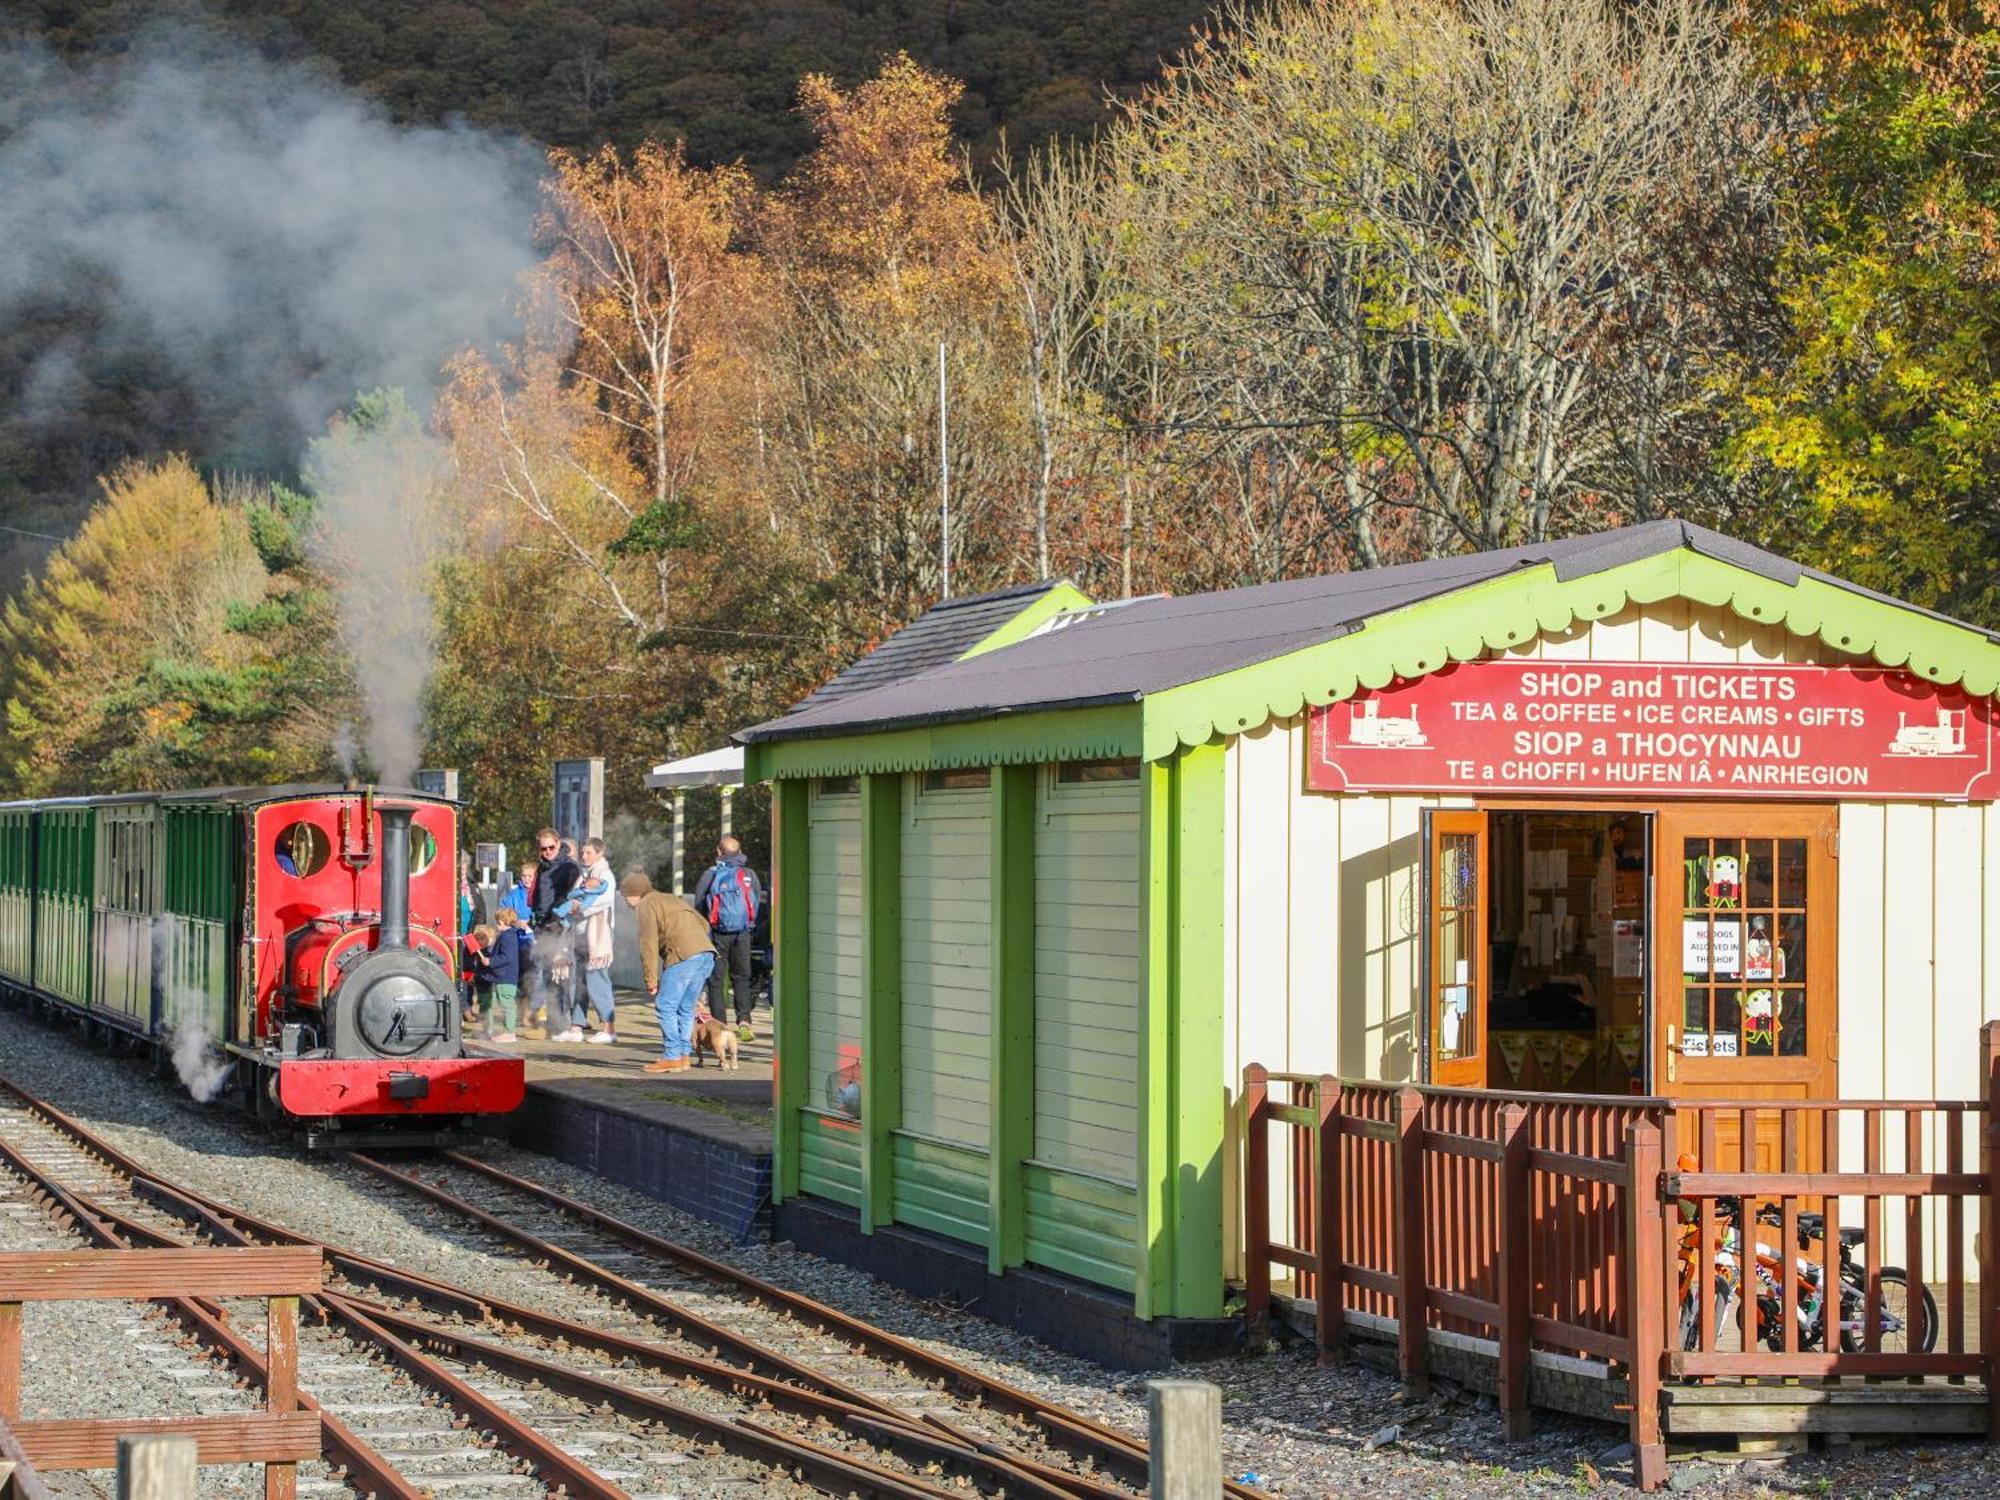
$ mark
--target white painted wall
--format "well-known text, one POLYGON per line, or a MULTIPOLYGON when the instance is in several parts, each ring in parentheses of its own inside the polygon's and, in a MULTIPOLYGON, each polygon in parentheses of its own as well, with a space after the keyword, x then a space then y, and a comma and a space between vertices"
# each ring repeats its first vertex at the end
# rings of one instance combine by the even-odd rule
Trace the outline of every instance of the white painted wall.
MULTIPOLYGON (((1404 1079, 1412 1076, 1421 934, 1419 848, 1423 807, 1471 805, 1465 798, 1323 794, 1306 790, 1306 719, 1303 715, 1232 738, 1226 767, 1224 1053, 1221 1080, 1233 1105, 1249 1062, 1281 1071, 1404 1079)), ((1983 1020, 2000 1018, 2000 812, 1991 807, 1847 803, 1840 806, 1839 908, 1840 1090, 1852 1098, 1973 1098, 1977 1031, 1983 1020)), ((1844 655, 1775 626, 1749 625, 1720 610, 1678 600, 1641 607, 1524 645, 1513 654, 1565 660, 1840 663, 1844 655)), ((1288 1233, 1288 1205, 1274 1176, 1274 1233, 1288 1233)), ((1859 1170, 1859 1122, 1848 1147, 1859 1170)), ((1900 1167, 1900 1142, 1886 1161, 1900 1167)))

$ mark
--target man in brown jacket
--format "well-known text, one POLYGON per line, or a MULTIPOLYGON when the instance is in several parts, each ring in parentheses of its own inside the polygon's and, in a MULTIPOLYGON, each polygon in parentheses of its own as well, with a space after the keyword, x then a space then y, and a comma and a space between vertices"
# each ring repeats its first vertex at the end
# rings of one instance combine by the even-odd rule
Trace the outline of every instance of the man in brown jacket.
POLYGON ((646 874, 635 872, 622 879, 619 892, 638 915, 638 942, 645 986, 653 996, 662 1036, 662 1057, 643 1068, 648 1073, 678 1072, 689 1068, 693 1020, 697 1001, 714 966, 715 954, 706 920, 683 899, 655 890, 646 874))

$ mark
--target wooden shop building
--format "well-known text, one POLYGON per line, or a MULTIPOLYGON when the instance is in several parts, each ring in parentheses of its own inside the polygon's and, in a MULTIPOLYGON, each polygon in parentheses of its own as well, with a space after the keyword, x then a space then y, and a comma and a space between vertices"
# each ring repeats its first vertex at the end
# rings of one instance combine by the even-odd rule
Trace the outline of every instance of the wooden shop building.
POLYGON ((1241 1250, 1235 1100, 1245 1067, 1522 1091, 1676 1098, 1978 1098, 1976 1028, 2000 1013, 2000 852, 1992 697, 2000 683, 1997 637, 1682 522, 1657 522, 1535 546, 1204 595, 1095 604, 1061 583, 943 603, 785 716, 743 732, 750 778, 774 782, 779 1071, 774 1190, 781 1233, 1115 1358, 1144 1358, 1215 1334, 1241 1250))

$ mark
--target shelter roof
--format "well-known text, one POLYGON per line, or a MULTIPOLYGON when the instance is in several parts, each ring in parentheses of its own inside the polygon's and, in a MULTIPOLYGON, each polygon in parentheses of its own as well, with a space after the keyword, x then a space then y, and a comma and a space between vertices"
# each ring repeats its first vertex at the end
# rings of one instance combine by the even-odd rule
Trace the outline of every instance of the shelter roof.
MULTIPOLYGON (((1359 681, 1374 687, 1530 638, 1537 632, 1677 593, 1728 604, 1746 618, 1821 636, 1836 648, 1984 693, 2000 687, 2000 637, 1839 580, 1723 534, 1680 520, 1663 520, 1514 548, 1195 595, 1080 608, 1056 615, 1031 634, 1003 647, 872 680, 855 668, 790 713, 738 733, 745 744, 917 728, 1040 711, 1147 702, 1146 754, 1160 754, 1165 737, 1186 744, 1254 722, 1250 715, 1191 713, 1181 722, 1156 730, 1152 700, 1174 696, 1313 649, 1380 631, 1378 652, 1360 649, 1313 663, 1315 675, 1290 686, 1259 680, 1274 712, 1348 695, 1359 681), (1478 604, 1477 615, 1442 608, 1448 602, 1478 604)), ((943 605, 877 650, 879 658, 908 636, 931 629, 943 605)))
POLYGON ((744 750, 739 746, 732 745, 655 765, 644 780, 648 787, 659 789, 682 789, 694 787, 741 786, 744 780, 744 750))

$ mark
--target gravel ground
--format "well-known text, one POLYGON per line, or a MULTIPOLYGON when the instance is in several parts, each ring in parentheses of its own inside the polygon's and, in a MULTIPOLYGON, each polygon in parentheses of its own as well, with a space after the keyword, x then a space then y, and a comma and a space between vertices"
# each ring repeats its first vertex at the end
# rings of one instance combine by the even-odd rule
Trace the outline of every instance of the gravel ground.
MULTIPOLYGON (((1230 1470, 1285 1498, 1573 1495, 1630 1476, 1619 1429, 1547 1417, 1529 1443, 1503 1445, 1491 1403, 1442 1384, 1428 1400, 1405 1402, 1393 1378, 1357 1363, 1318 1368, 1309 1350, 1298 1348, 1180 1368, 1174 1374, 1215 1381, 1224 1391, 1225 1448, 1230 1470)), ((451 1215, 406 1196, 384 1196, 372 1175, 334 1159, 288 1157, 289 1171, 274 1170, 288 1148, 226 1114, 196 1106, 166 1083, 151 1082, 139 1063, 105 1056, 0 1008, 0 1071, 77 1115, 163 1174, 313 1235, 527 1302, 547 1303, 550 1276, 509 1256, 465 1244, 464 1226, 451 1215)), ((920 1301, 856 1271, 780 1245, 736 1244, 720 1229, 552 1159, 487 1143, 474 1148, 491 1161, 940 1350, 993 1375, 1135 1433, 1144 1432, 1145 1375, 1104 1369, 1055 1352, 964 1310, 920 1301)), ((1707 1455, 1675 1456, 1675 1486, 1707 1496, 2000 1496, 2000 1450, 1969 1442, 1941 1441, 1738 1463, 1707 1455)), ((87 1350, 103 1336, 78 1332, 75 1339, 87 1350)))

